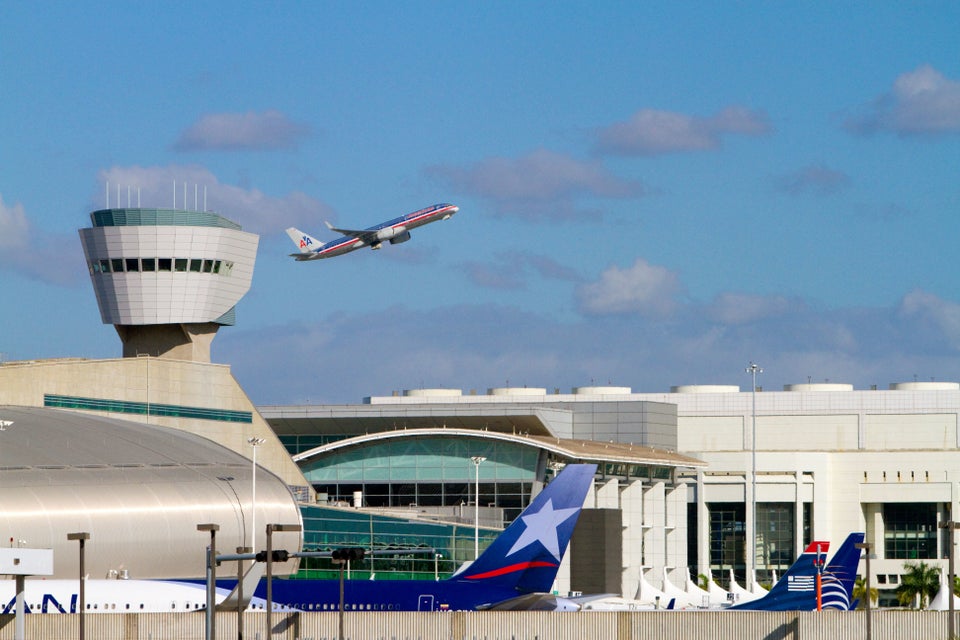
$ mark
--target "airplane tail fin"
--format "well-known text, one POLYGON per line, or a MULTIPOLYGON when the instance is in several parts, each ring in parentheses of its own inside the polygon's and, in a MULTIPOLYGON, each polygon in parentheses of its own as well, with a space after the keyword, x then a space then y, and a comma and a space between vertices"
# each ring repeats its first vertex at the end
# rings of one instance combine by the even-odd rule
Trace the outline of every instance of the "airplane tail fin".
POLYGON ((856 602, 853 598, 852 594, 861 555, 860 549, 855 545, 863 542, 865 536, 863 532, 853 532, 847 537, 824 570, 822 580, 822 609, 851 610, 856 607, 856 602))
POLYGON ((596 472, 596 464, 574 465, 566 465, 562 472, 540 492, 514 522, 503 531, 475 562, 450 580, 489 584, 504 588, 512 588, 520 592, 547 592, 551 589, 583 504, 596 472))
POLYGON ((816 581, 818 566, 822 566, 830 542, 815 541, 810 543, 791 567, 773 586, 767 594, 758 599, 730 607, 731 610, 788 611, 799 610, 815 610, 817 605, 816 581))
POLYGON ((285 230, 293 242, 298 248, 300 253, 290 255, 293 257, 301 258, 299 257, 313 253, 325 244, 314 238, 308 234, 292 227, 285 230))

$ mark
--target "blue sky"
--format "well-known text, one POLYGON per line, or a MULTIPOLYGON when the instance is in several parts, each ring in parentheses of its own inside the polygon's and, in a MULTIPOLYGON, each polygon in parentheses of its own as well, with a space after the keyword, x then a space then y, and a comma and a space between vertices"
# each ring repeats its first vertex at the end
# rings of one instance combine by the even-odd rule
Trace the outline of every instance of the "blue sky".
POLYGON ((850 382, 859 388, 912 380, 960 380, 960 295, 955 262, 960 226, 960 4, 951 2, 443 3, 102 3, 6 3, 0 11, 0 358, 117 357, 121 344, 112 327, 101 323, 76 232, 105 201, 105 183, 140 189, 143 206, 171 207, 173 181, 207 189, 207 206, 262 236, 253 285, 237 309, 238 325, 221 329, 213 344, 213 361, 227 363, 256 404, 350 402, 412 388, 569 387, 607 383, 655 393, 677 384, 750 384, 744 366, 760 362, 765 389, 806 381, 850 382), (461 206, 453 220, 414 231, 412 242, 311 263, 294 263, 284 228, 294 225, 329 240, 323 220, 359 229, 438 201, 461 206))

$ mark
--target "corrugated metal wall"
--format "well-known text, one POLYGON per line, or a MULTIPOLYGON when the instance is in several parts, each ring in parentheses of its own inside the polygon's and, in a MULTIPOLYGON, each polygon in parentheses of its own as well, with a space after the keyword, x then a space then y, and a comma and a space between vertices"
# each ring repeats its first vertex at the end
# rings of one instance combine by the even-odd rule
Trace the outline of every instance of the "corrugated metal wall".
MULTIPOLYGON (((569 613, 544 612, 346 613, 344 621, 346 640, 576 640, 596 638, 606 640, 648 640, 652 638, 683 638, 687 640, 714 640, 718 638, 745 638, 771 640, 862 640, 867 637, 864 612, 712 612, 591 612, 569 613)), ((205 640, 205 619, 202 613, 179 614, 103 614, 86 616, 86 638, 93 640, 205 640)), ((338 636, 338 615, 328 613, 275 614, 273 634, 267 637, 265 613, 249 613, 244 616, 245 640, 336 640, 338 636)), ((872 615, 872 640, 947 640, 947 612, 875 611, 872 615)), ((26 620, 26 636, 31 640, 61 640, 78 637, 78 615, 29 615, 26 620)), ((237 615, 225 613, 217 615, 217 639, 237 638, 237 615)), ((1 615, 0 620, 0 640, 14 640, 14 616, 1 615)), ((956 627, 960 632, 960 615, 956 627)))

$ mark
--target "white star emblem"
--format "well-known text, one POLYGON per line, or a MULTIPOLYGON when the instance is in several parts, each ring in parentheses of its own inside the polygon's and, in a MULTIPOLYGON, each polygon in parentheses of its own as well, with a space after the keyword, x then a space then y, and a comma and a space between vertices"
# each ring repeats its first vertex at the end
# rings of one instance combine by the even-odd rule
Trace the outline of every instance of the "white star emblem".
POLYGON ((525 548, 537 540, 559 561, 560 557, 559 542, 557 534, 557 527, 580 511, 578 507, 554 510, 551 497, 540 511, 531 515, 520 516, 526 528, 506 555, 510 555, 525 548))

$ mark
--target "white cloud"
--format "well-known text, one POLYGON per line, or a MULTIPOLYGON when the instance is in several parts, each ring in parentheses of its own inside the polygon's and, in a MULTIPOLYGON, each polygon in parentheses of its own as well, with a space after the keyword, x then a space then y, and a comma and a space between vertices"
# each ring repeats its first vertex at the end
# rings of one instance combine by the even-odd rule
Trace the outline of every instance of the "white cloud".
POLYGON ((186 151, 222 150, 226 151, 241 150, 274 150, 295 147, 298 141, 310 133, 310 127, 292 121, 284 114, 274 109, 263 112, 229 113, 207 114, 181 133, 174 146, 175 150, 186 151))
POLYGON ((361 314, 327 313, 321 301, 300 310, 311 323, 246 329, 241 326, 220 332, 214 346, 218 361, 229 362, 234 373, 256 403, 357 402, 368 395, 390 395, 391 391, 427 386, 482 390, 488 387, 526 385, 567 391, 573 386, 608 383, 629 386, 639 392, 664 392, 676 384, 737 384, 748 389, 750 382, 743 368, 753 359, 766 370, 758 382, 770 389, 807 380, 845 382, 862 389, 910 379, 960 380, 960 348, 957 344, 957 305, 921 291, 906 296, 902 305, 889 308, 822 310, 794 301, 785 313, 758 313, 754 320, 741 319, 739 324, 727 324, 692 304, 667 317, 627 314, 593 315, 580 321, 561 320, 512 307, 485 304, 419 309, 398 307, 361 314), (367 358, 356 355, 370 352, 370 344, 389 345, 367 358), (317 377, 315 362, 324 362, 322 378, 317 377))
POLYGON ((599 281, 578 286, 577 293, 580 309, 585 313, 591 315, 622 314, 627 313, 645 316, 667 316, 677 307, 676 298, 681 287, 676 274, 664 267, 650 264, 638 258, 633 266, 623 270, 614 265, 602 273, 599 281))
POLYGON ((467 193, 492 201, 498 214, 540 220, 547 219, 560 220, 590 213, 577 206, 577 200, 586 197, 613 198, 634 198, 644 194, 644 188, 639 181, 622 179, 612 175, 599 161, 583 162, 566 155, 543 149, 539 149, 519 158, 489 158, 469 167, 445 167, 435 166, 428 169, 428 173, 467 193))
POLYGON ((18 203, 11 205, 5 204, 0 193, 0 249, 7 249, 21 247, 26 245, 29 228, 29 224, 22 204, 18 203))
POLYGON ((678 152, 689 152, 715 149, 721 145, 721 136, 731 134, 758 136, 769 133, 770 126, 764 113, 733 105, 710 117, 698 117, 674 112, 650 109, 643 109, 635 113, 629 120, 613 124, 598 130, 596 148, 603 153, 628 156, 637 155, 654 155, 678 152))
POLYGON ((484 262, 470 261, 462 263, 459 267, 475 285, 485 288, 507 290, 521 290, 526 288, 526 278, 531 271, 544 279, 571 282, 580 282, 584 279, 577 271, 551 257, 538 254, 512 251, 495 253, 492 260, 484 262))
POLYGON ((849 186, 851 181, 849 176, 844 172, 832 169, 822 164, 813 164, 802 168, 795 172, 783 176, 777 180, 777 186, 780 191, 794 195, 800 195, 806 193, 811 193, 817 195, 827 195, 835 193, 849 186))
POLYGON ((850 118, 845 123, 846 128, 855 133, 871 133, 879 131, 888 131, 903 135, 934 135, 960 132, 960 82, 948 78, 929 65, 922 65, 916 69, 898 76, 891 91, 874 100, 864 114, 850 118))
POLYGON ((0 269, 19 273, 33 280, 59 285, 72 285, 84 278, 87 272, 84 266, 79 242, 76 236, 47 231, 37 232, 21 203, 6 205, 0 193, 0 269))
POLYGON ((333 216, 329 206, 301 192, 293 192, 281 197, 272 197, 256 189, 247 189, 223 183, 208 169, 195 165, 171 165, 164 167, 115 167, 99 172, 100 183, 109 182, 111 189, 111 206, 127 206, 127 186, 132 187, 129 203, 136 207, 138 200, 143 207, 173 208, 203 209, 206 200, 207 210, 214 211, 240 224, 247 231, 264 234, 277 233, 290 226, 305 226, 333 216), (120 186, 120 203, 115 201, 117 184, 120 186))
POLYGON ((710 318, 723 324, 736 325, 744 324, 766 318, 779 316, 792 310, 795 306, 787 299, 781 296, 764 296, 751 294, 733 293, 723 293, 716 297, 708 307, 707 312, 710 318))
POLYGON ((960 349, 960 304, 953 302, 946 301, 930 293, 920 290, 914 290, 906 295, 901 302, 900 312, 904 318, 916 322, 920 322, 927 326, 933 332, 934 336, 939 336, 953 349, 960 349))

